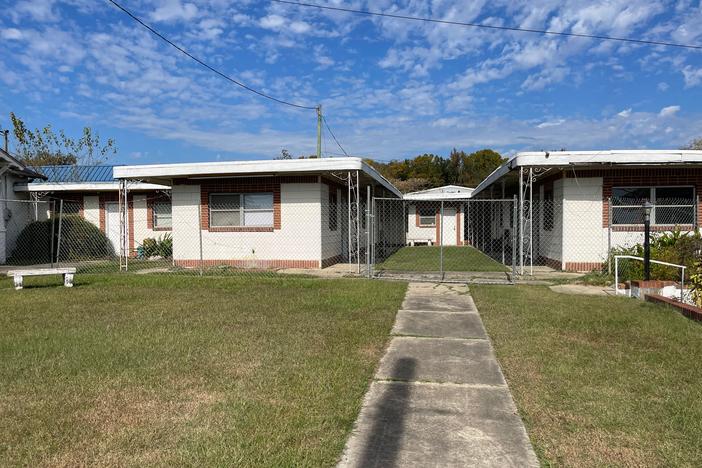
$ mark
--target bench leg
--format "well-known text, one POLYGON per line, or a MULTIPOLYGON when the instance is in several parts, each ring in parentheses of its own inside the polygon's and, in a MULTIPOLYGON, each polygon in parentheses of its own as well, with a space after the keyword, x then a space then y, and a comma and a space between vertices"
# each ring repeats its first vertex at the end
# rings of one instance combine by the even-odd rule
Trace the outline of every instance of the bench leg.
POLYGON ((16 290, 20 290, 23 289, 23 276, 19 275, 15 275, 13 276, 14 282, 14 286, 16 290))
POLYGON ((73 287, 73 273, 68 273, 64 274, 64 286, 67 287, 73 287))

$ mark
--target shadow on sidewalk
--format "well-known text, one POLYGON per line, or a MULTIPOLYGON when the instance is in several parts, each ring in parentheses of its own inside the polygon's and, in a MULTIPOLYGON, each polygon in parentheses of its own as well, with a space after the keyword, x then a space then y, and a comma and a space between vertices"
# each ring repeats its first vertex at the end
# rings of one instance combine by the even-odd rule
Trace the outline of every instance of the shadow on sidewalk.
MULTIPOLYGON (((394 466, 399 451, 401 442, 405 429, 405 420, 410 400, 411 386, 403 384, 387 385, 374 412, 374 421, 364 449, 357 466, 364 467, 394 466)), ((412 358, 401 358, 396 361, 392 374, 397 381, 408 382, 414 379, 416 371, 416 360, 412 358)))

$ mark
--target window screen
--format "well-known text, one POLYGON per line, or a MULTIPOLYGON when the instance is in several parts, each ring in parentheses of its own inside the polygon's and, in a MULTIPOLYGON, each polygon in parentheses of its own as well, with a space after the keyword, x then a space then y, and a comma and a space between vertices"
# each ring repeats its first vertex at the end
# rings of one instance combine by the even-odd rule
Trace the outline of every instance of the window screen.
POLYGON ((211 194, 209 207, 210 211, 210 226, 215 227, 239 227, 243 226, 266 227, 273 227, 273 193, 252 193, 250 194, 211 194))

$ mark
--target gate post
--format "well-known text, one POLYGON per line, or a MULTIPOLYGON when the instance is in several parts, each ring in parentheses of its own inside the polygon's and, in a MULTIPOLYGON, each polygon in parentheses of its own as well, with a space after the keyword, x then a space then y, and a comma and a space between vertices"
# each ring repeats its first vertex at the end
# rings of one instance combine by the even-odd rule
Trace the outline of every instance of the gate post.
POLYGON ((513 198, 512 237, 512 282, 516 281, 514 280, 517 273, 517 261, 516 257, 517 253, 517 233, 516 228, 518 220, 518 202, 516 194, 513 198))
POLYGON ((439 228, 440 256, 440 278, 443 282, 444 276, 443 253, 444 244, 443 240, 444 218, 444 202, 442 199, 440 209, 440 224, 439 228))

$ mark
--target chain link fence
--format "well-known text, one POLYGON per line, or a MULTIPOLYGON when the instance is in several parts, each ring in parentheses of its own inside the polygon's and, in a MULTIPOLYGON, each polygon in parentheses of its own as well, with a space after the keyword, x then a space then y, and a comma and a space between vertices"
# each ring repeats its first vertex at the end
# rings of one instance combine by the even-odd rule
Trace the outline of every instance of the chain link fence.
MULTIPOLYGON (((303 194, 286 193, 286 203, 280 203, 280 193, 205 193, 185 187, 176 192, 130 192, 126 198, 114 193, 30 200, 2 200, 3 216, 0 228, 0 264, 2 268, 72 266, 80 273, 126 272, 210 275, 295 273, 321 269, 352 275, 458 280, 513 281, 516 276, 566 272, 597 272, 613 282, 613 255, 643 256, 645 210, 642 199, 622 197, 600 201, 539 199, 520 204, 516 199, 452 199, 443 201, 373 198, 369 194, 349 193, 348 187, 330 189, 314 204, 303 194)), ((668 197, 661 191, 650 212, 652 259, 687 266, 702 258, 702 241, 698 232, 700 207, 698 199, 668 197)), ((642 279, 638 268, 622 266, 623 280, 642 279)), ((677 273, 663 269, 655 278, 677 281, 677 273)))
POLYGON ((424 277, 428 279, 457 280, 508 281, 512 279, 516 263, 516 223, 517 219, 516 204, 514 200, 487 200, 453 199, 443 201, 429 200, 403 200, 383 198, 374 198, 372 209, 370 269, 376 277, 424 277))
POLYGON ((170 192, 129 193, 126 198, 116 193, 95 194, 34 200, 2 200, 5 214, 0 265, 4 271, 18 267, 30 268, 75 267, 78 273, 150 273, 208 275, 272 275, 278 273, 296 273, 327 268, 335 269, 339 275, 367 275, 368 230, 367 201, 358 199, 349 204, 347 190, 330 189, 320 202, 310 204, 309 194, 287 194, 287 203, 280 203, 280 195, 273 192, 204 195, 184 189, 177 193, 175 203, 170 192))

